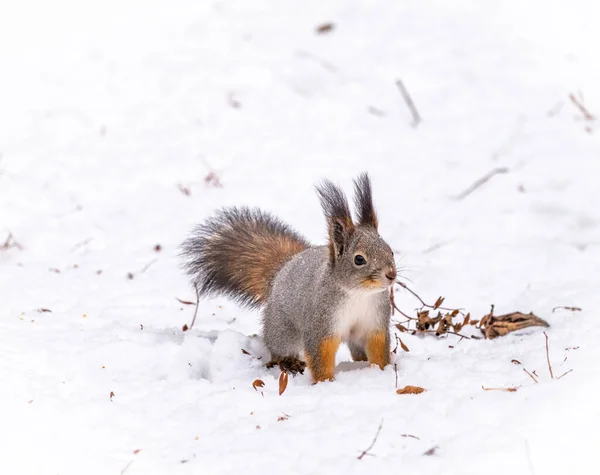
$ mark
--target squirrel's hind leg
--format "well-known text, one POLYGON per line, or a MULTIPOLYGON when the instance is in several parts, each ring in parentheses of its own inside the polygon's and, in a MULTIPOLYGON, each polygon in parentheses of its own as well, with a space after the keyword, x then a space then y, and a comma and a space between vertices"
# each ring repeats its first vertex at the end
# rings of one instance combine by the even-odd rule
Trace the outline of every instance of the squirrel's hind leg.
POLYGON ((351 355, 353 361, 368 361, 368 357, 362 344, 356 342, 350 341, 348 345, 351 355))
POLYGON ((303 373, 307 364, 298 357, 302 349, 302 340, 300 331, 281 317, 281 313, 274 315, 272 308, 266 307, 263 317, 263 336, 264 342, 271 355, 271 359, 267 364, 267 368, 279 366, 281 370, 292 374, 303 373))

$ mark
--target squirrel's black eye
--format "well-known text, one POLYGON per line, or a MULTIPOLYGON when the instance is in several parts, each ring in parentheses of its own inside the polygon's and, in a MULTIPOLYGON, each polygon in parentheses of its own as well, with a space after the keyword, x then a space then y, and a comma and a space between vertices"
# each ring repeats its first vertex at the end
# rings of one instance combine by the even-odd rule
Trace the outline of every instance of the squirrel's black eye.
POLYGON ((366 260, 363 255, 358 254, 354 257, 354 261, 355 265, 360 266, 364 265, 366 264, 366 260))

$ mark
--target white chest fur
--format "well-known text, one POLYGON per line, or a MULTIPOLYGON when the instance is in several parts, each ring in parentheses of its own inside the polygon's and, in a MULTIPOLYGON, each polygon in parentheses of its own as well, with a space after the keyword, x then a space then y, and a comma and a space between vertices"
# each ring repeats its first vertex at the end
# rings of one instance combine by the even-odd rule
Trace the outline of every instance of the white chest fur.
POLYGON ((382 298, 380 292, 366 291, 356 291, 348 294, 347 298, 335 314, 336 324, 336 335, 343 341, 358 341, 362 339, 372 330, 376 328, 377 324, 377 318, 376 313, 377 301, 382 298))

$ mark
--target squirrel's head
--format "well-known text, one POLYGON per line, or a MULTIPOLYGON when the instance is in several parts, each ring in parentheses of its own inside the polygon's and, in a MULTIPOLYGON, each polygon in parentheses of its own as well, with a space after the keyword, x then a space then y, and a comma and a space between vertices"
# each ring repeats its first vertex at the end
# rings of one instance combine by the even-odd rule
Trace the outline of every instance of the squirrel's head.
POLYGON ((329 257, 331 266, 342 286, 348 289, 376 292, 389 290, 394 283, 397 275, 393 252, 390 247, 380 236, 377 229, 378 223, 372 200, 371 184, 367 174, 363 173, 355 181, 355 199, 357 222, 353 222, 347 200, 342 190, 327 179, 317 189, 327 221, 329 240, 329 257))

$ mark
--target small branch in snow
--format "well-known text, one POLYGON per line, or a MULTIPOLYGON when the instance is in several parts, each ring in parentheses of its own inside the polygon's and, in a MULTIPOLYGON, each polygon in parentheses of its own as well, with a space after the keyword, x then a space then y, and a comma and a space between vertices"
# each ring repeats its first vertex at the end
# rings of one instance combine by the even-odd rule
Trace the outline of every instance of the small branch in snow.
POLYGON ((135 460, 130 460, 126 466, 121 470, 121 475, 122 475, 127 471, 134 461, 135 460))
POLYGON ((509 168, 505 167, 498 167, 489 172, 485 175, 477 180, 470 186, 462 192, 457 195, 454 199, 458 201, 463 199, 472 193, 477 189, 483 185, 496 175, 500 174, 504 174, 509 172, 509 168))
POLYGON ((546 332, 544 332, 545 338, 546 354, 549 371, 552 380, 553 379, 554 379, 552 368, 550 361, 549 354, 549 347, 548 336, 546 332))
POLYGON ((582 308, 573 306, 557 306, 552 309, 552 313, 559 309, 562 309, 574 312, 578 312, 582 311, 582 308))
POLYGON ((567 371, 557 378, 556 379, 558 380, 565 376, 573 371, 573 369, 571 369, 567 371))
POLYGON ((410 111, 413 118, 413 122, 411 125, 416 128, 421 122, 421 118, 416 108, 412 99, 404 85, 402 81, 399 79, 395 81, 399 90, 410 111))
POLYGON ((361 461, 363 457, 367 455, 373 455, 368 453, 373 447, 375 444, 377 440, 381 430, 382 429, 383 419, 382 419, 378 427, 377 431, 373 440, 367 449, 366 449, 356 458, 361 461))
POLYGON ((194 313, 192 321, 189 327, 186 325, 184 325, 182 330, 185 332, 186 331, 191 330, 195 322, 197 315, 199 304, 199 298, 200 292, 196 283, 194 283, 194 287, 196 292, 196 304, 194 313))
POLYGON ((523 371, 527 373, 536 384, 538 383, 537 379, 530 372, 524 368, 523 367, 523 371))
POLYGON ((1 246, 0 244, 0 250, 3 251, 7 250, 11 248, 16 248, 22 251, 23 247, 19 242, 17 242, 14 238, 12 232, 9 231, 7 237, 5 241, 1 246))
MULTIPOLYGON (((436 305, 438 303, 437 301, 435 305, 430 305, 424 302, 422 298, 408 287, 407 285, 399 281, 396 281, 396 284, 400 285, 402 287, 410 293, 419 300, 423 307, 427 307, 434 310, 440 309, 441 310, 451 311, 458 310, 463 310, 461 309, 454 309, 443 307, 436 305)), ((403 314, 403 315, 408 318, 412 318, 407 316, 403 314)), ((398 310, 397 306, 396 309, 398 310)))
POLYGON ((595 119, 595 118, 580 101, 576 98, 574 94, 571 93, 569 97, 572 103, 579 109, 583 116, 585 120, 590 121, 596 120, 595 119))

